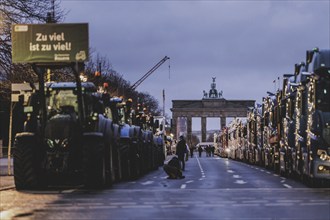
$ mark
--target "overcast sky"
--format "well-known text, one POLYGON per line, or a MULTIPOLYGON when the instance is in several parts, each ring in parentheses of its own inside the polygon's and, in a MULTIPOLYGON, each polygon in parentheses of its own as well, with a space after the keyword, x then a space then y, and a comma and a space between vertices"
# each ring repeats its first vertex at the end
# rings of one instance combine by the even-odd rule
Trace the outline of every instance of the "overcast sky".
POLYGON ((323 48, 330 48, 330 9, 329 0, 310 0, 236 1, 165 1, 150 1, 62 0, 62 8, 68 12, 64 23, 75 23, 88 22, 89 26, 90 47, 110 60, 114 70, 122 74, 124 78, 133 84, 165 56, 169 56, 171 60, 166 62, 139 86, 136 90, 147 92, 155 97, 162 107, 162 90, 165 89, 166 97, 166 113, 171 115, 172 100, 194 100, 203 98, 203 90, 209 91, 212 77, 216 77, 217 89, 223 91, 223 98, 230 100, 255 100, 259 104, 268 91, 274 91, 276 85, 272 81, 285 74, 293 72, 294 64, 305 60, 306 50, 316 47, 323 48))

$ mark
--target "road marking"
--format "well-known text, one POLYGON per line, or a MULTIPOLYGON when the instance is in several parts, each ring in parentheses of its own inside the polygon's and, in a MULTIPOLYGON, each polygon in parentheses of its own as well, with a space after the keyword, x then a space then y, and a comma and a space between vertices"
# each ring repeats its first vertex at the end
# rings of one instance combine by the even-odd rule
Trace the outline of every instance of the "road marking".
POLYGON ((329 203, 301 203, 298 205, 305 206, 310 206, 315 205, 316 206, 320 206, 324 205, 329 206, 329 203))
POLYGON ((202 178, 205 178, 205 175, 203 169, 197 156, 194 157, 196 158, 201 172, 202 176, 202 178))
POLYGON ((186 183, 191 183, 195 181, 193 180, 189 180, 189 181, 184 182, 186 183))
POLYGON ((239 175, 233 175, 233 178, 241 178, 241 176, 239 175))
MULTIPOLYGON (((121 201, 125 200, 127 201, 131 201, 134 199, 131 197, 124 197, 126 198, 119 197, 121 198, 115 197, 111 197, 106 200, 113 201, 119 201, 117 200, 121 201)), ((88 198, 87 200, 92 200, 88 198)))
POLYGON ((181 204, 204 204, 204 202, 202 201, 178 201, 174 203, 181 204))
POLYGON ((154 201, 152 202, 144 202, 145 205, 166 205, 171 203, 168 202, 160 202, 154 201))
POLYGON ((276 200, 276 202, 281 203, 287 203, 285 202, 294 203, 300 203, 303 201, 301 200, 297 200, 283 199, 280 199, 276 200))
POLYGON ((123 206, 120 208, 140 208, 138 209, 143 208, 152 208, 155 206, 147 205, 133 205, 131 206, 123 206))
POLYGON ((164 208, 186 208, 189 206, 187 205, 162 205, 159 207, 164 208))
POLYGON ((243 184, 248 183, 243 180, 237 180, 233 183, 239 184, 243 184))
POLYGON ((329 200, 325 199, 321 199, 317 200, 310 200, 310 202, 329 202, 329 200))
POLYGON ((76 191, 76 189, 72 189, 70 190, 64 190, 60 192, 64 194, 75 192, 73 191, 76 191))
POLYGON ((294 204, 292 203, 272 203, 274 204, 270 203, 269 204, 265 204, 265 206, 291 206, 294 204))
POLYGON ((235 199, 240 200, 249 200, 253 199, 254 202, 257 198, 255 197, 235 197, 235 199))
POLYGON ((199 204, 195 206, 202 207, 222 207, 226 205, 223 204, 199 204))
POLYGON ((247 201, 243 201, 241 202, 245 204, 250 203, 266 203, 269 201, 267 200, 245 200, 247 201))
POLYGON ((233 204, 231 205, 236 207, 239 206, 261 206, 258 204, 233 204))
POLYGON ((142 182, 141 185, 149 185, 155 182, 153 181, 145 181, 147 182, 142 182))
POLYGON ((227 170, 228 173, 234 173, 234 171, 232 170, 227 170))
POLYGON ((180 188, 183 189, 187 188, 186 187, 186 184, 182 184, 180 188))
POLYGON ((110 205, 115 206, 113 205, 118 205, 116 206, 121 205, 136 205, 136 202, 110 202, 110 205))
POLYGON ((293 187, 287 184, 283 184, 283 186, 287 187, 285 188, 290 188, 291 189, 293 187))
POLYGON ((224 205, 234 204, 235 203, 236 205, 237 201, 215 201, 217 202, 213 202, 213 204, 226 204, 224 205))

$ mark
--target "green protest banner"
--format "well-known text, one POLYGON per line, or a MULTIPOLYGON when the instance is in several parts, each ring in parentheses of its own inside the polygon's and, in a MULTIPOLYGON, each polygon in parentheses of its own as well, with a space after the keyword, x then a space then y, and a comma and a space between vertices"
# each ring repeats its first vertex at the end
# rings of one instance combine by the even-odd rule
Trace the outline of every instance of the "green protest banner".
POLYGON ((20 24, 12 25, 12 63, 45 63, 62 62, 82 62, 88 60, 89 45, 88 38, 88 23, 80 23, 76 24, 20 24))

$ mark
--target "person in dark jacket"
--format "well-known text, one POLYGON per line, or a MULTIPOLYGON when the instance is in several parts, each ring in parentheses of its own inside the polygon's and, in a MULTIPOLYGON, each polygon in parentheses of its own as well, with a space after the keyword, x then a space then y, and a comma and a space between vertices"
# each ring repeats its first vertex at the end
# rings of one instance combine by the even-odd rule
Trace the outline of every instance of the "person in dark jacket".
POLYGON ((183 136, 182 135, 179 137, 179 141, 176 146, 176 155, 179 157, 177 158, 181 161, 182 167, 183 172, 185 169, 185 153, 187 152, 186 141, 185 141, 183 136))
POLYGON ((194 146, 191 145, 190 150, 189 148, 190 152, 190 157, 193 158, 193 153, 195 149, 194 150, 194 146))
POLYGON ((203 156, 202 155, 203 149, 201 145, 198 146, 199 157, 203 156))
POLYGON ((166 164, 164 164, 163 168, 166 173, 168 174, 168 178, 171 179, 181 179, 186 177, 182 175, 181 167, 179 159, 175 156, 173 156, 171 160, 166 164))

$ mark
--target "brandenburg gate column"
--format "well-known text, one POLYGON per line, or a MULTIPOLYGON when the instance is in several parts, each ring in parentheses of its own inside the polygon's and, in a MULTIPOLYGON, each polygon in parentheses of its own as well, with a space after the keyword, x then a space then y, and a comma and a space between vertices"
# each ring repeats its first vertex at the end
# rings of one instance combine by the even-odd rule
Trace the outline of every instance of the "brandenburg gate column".
POLYGON ((191 144, 192 134, 192 118, 191 116, 187 116, 186 120, 187 118, 187 143, 190 147, 191 144))
POLYGON ((200 141, 205 142, 206 140, 206 117, 201 117, 201 132, 202 132, 201 136, 202 140, 200 141))
POLYGON ((179 138, 177 136, 177 121, 178 117, 177 114, 173 113, 172 120, 172 128, 171 126, 172 130, 171 133, 173 134, 175 139, 179 138))
POLYGON ((220 130, 222 129, 222 128, 226 126, 226 117, 220 117, 220 127, 221 125, 220 130))

